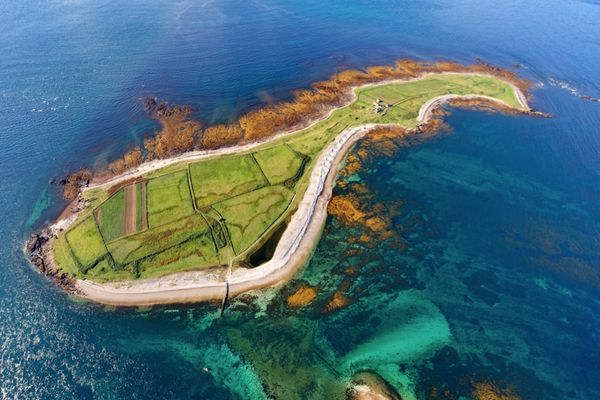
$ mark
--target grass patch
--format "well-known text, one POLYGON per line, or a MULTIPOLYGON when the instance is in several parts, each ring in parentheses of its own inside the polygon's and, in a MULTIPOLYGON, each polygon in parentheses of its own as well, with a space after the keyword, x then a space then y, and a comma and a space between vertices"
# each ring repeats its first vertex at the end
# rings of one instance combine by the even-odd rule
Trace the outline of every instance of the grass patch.
POLYGON ((101 236, 92 217, 88 217, 79 224, 66 233, 66 237, 74 255, 80 266, 84 268, 95 262, 98 258, 106 253, 106 249, 101 236))
MULTIPOLYGON (((507 84, 494 78, 483 76, 455 75, 428 75, 424 79, 412 82, 396 83, 356 90, 359 101, 355 105, 371 104, 374 100, 379 99, 385 104, 401 105, 404 111, 417 113, 422 104, 433 98, 441 95, 450 94, 464 95, 469 94, 483 95, 497 98, 512 106, 521 107, 515 96, 512 88, 507 84), (409 98, 419 96, 413 99, 409 98)), ((364 113, 365 109, 360 110, 364 113)))
POLYGON ((139 183, 137 184, 136 185, 136 203, 137 201, 136 208, 136 231, 141 231, 143 228, 143 204, 144 200, 142 196, 142 187, 143 183, 139 183))
POLYGON ((296 156, 294 152, 289 149, 287 145, 282 145, 270 149, 255 153, 254 157, 268 180, 272 184, 279 184, 295 176, 302 162, 300 158, 296 156))
POLYGON ((170 247, 185 241, 197 235, 208 234, 209 228, 201 215, 193 214, 191 216, 151 229, 118 240, 109 244, 108 249, 116 263, 120 265, 124 265, 136 260, 165 250, 170 247))
POLYGON ((194 212, 190 196, 186 169, 151 179, 147 183, 148 227, 151 229, 158 226, 191 214, 194 212))
POLYGON ((224 201, 213 206, 223 217, 236 254, 240 254, 256 241, 269 226, 281 215, 288 205, 293 196, 293 192, 281 185, 261 189, 224 201))
POLYGON ((171 248, 154 256, 145 259, 139 264, 138 269, 140 278, 150 278, 164 275, 169 273, 199 268, 205 268, 219 264, 219 258, 212 239, 209 235, 203 235, 177 246, 171 248))
POLYGON ((291 149, 298 153, 307 155, 313 158, 330 142, 333 137, 345 129, 348 125, 341 123, 337 123, 325 129, 312 133, 313 134, 302 136, 301 138, 288 142, 291 149))
POLYGON ((125 189, 121 189, 111 197, 94 213, 103 237, 106 242, 111 242, 123 236, 125 231, 125 214, 126 200, 125 189))
POLYGON ((71 254, 69 245, 66 241, 64 233, 57 238, 52 239, 51 246, 55 262, 56 262, 61 269, 73 276, 77 275, 79 272, 78 266, 71 254))
POLYGON ((220 249, 227 246, 227 240, 226 233, 223 229, 219 221, 220 217, 216 211, 211 208, 208 210, 204 210, 203 214, 211 230, 215 245, 220 249))
POLYGON ((128 280, 133 278, 129 269, 123 269, 116 271, 112 270, 107 260, 103 259, 91 269, 88 270, 81 278, 91 279, 91 280, 105 283, 119 281, 128 280))
POLYGON ((192 184, 196 202, 198 208, 235 196, 239 194, 259 188, 266 185, 265 180, 261 171, 251 156, 246 156, 230 157, 206 161, 190 164, 190 171, 192 184))

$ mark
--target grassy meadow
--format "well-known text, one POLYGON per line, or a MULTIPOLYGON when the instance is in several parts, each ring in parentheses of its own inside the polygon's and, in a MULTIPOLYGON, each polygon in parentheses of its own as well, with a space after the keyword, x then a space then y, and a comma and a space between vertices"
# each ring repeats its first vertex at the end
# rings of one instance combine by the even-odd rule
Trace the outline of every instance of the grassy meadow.
POLYGON ((490 77, 461 75, 429 75, 418 81, 387 84, 356 89, 357 100, 353 104, 335 111, 326 119, 298 132, 278 138, 238 154, 211 157, 201 161, 182 161, 142 175, 143 182, 135 184, 136 206, 136 232, 124 236, 125 228, 126 188, 121 188, 115 193, 105 186, 87 190, 83 195, 91 203, 80 215, 76 223, 53 239, 51 244, 56 262, 74 277, 103 282, 157 277, 180 271, 203 269, 216 279, 223 280, 229 266, 248 259, 272 232, 299 204, 308 186, 309 178, 323 149, 343 130, 370 123, 385 124, 400 124, 408 128, 418 125, 416 117, 421 106, 430 99, 446 94, 477 94, 497 98, 519 108, 519 104, 510 85, 490 77), (374 112, 374 104, 383 109, 379 114, 374 112))
POLYGON ((84 268, 94 262, 100 257, 106 253, 106 249, 103 241, 95 222, 92 217, 88 217, 70 230, 66 235, 67 241, 77 262, 84 268))
POLYGON ((277 184, 282 183, 295 176, 303 161, 286 145, 282 145, 276 147, 255 153, 254 157, 270 184, 277 184))
POLYGON ((140 231, 144 228, 143 224, 144 218, 144 213, 143 211, 145 206, 146 200, 143 196, 144 196, 144 192, 143 187, 146 183, 140 183, 136 185, 136 208, 137 212, 136 217, 136 231, 140 231))
POLYGON ((209 234, 210 230, 202 215, 196 214, 190 216, 165 224, 153 229, 149 229, 136 234, 125 237, 117 241, 108 244, 108 249, 117 264, 127 264, 149 255, 157 253, 187 240, 191 237, 203 234, 209 234))
POLYGON ((245 192, 251 191, 266 185, 268 185, 261 170, 250 154, 245 156, 232 156, 190 164, 190 172, 193 189, 197 207, 209 205, 245 192))
POLYGON ((147 207, 148 227, 151 229, 180 218, 193 214, 194 210, 188 184, 187 170, 182 170, 151 179, 147 183, 147 207))
POLYGON ((147 258, 140 262, 139 267, 140 278, 152 278, 170 273, 204 267, 219 265, 220 261, 212 239, 206 235, 202 235, 178 246, 174 246, 154 256, 147 258))
POLYGON ((125 231, 125 221, 124 217, 125 209, 125 190, 121 189, 111 197, 94 213, 100 230, 103 237, 106 242, 111 242, 123 236, 125 231))
POLYGON ((294 193, 284 186, 273 186, 267 187, 229 199, 214 205, 215 210, 223 217, 232 242, 235 253, 239 254, 252 245, 282 214, 288 206, 294 193))

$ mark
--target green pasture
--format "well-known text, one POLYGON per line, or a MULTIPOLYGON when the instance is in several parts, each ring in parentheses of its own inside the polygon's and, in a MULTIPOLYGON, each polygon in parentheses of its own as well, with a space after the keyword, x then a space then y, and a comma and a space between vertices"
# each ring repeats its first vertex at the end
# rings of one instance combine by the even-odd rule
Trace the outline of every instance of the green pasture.
POLYGON ((202 209, 202 211, 204 215, 207 219, 212 219, 218 221, 221 217, 221 216, 216 210, 211 207, 207 207, 204 209, 202 209))
POLYGON ((220 249, 226 247, 228 244, 226 235, 221 224, 219 221, 221 217, 215 210, 211 208, 210 210, 206 210, 203 215, 207 222, 211 230, 212 235, 216 246, 220 249))
POLYGON ((189 166, 194 194, 198 208, 235 196, 239 194, 259 188, 266 185, 267 183, 259 167, 250 155, 244 156, 236 156, 193 163, 189 166))
POLYGON ((260 244, 261 239, 266 232, 298 206, 308 186, 308 180, 319 156, 337 135, 345 129, 371 123, 384 124, 397 123, 409 128, 418 125, 416 117, 421 106, 430 99, 445 94, 476 94, 497 98, 513 106, 520 107, 512 89, 508 84, 489 77, 458 75, 430 75, 419 81, 388 84, 355 90, 357 101, 353 104, 335 111, 327 118, 302 131, 279 138, 237 155, 217 156, 198 162, 181 162, 144 174, 146 180, 148 229, 142 232, 142 184, 137 185, 137 233, 124 237, 125 188, 108 198, 109 186, 87 189, 83 196, 91 203, 78 217, 78 222, 54 239, 51 244, 55 259, 61 268, 75 276, 103 282, 156 277, 192 269, 202 269, 222 280, 229 264, 246 259, 260 244), (282 184, 297 174, 300 167, 303 173, 294 187, 298 194, 290 205, 294 192, 282 184), (383 112, 374 114, 372 103, 377 99, 382 100, 383 112), (310 157, 304 167, 302 156, 310 157))
POLYGON ((66 235, 67 240, 76 259, 79 263, 84 268, 94 262, 101 256, 107 252, 102 238, 92 217, 88 217, 67 232, 66 235))
POLYGON ((191 200, 186 170, 182 170, 151 179, 147 183, 147 203, 148 227, 151 229, 166 223, 189 215, 194 212, 193 206, 191 200))
POLYGON ((139 278, 150 278, 165 275, 170 273, 193 269, 204 268, 221 264, 213 241, 210 235, 203 235, 177 246, 172 247, 156 255, 143 260, 139 266, 139 278))
POLYGON ((116 263, 122 265, 126 264, 149 255, 157 253, 197 235, 206 234, 209 232, 209 228, 201 215, 194 214, 192 215, 166 224, 131 235, 108 244, 108 249, 116 263))
POLYGON ((401 103, 405 108, 407 100, 413 98, 411 110, 417 112, 421 105, 431 99, 442 95, 451 94, 463 95, 470 94, 484 95, 500 99, 512 106, 521 107, 510 85, 490 77, 463 75, 429 75, 423 79, 411 82, 395 83, 355 90, 360 101, 367 104, 372 108, 371 104, 377 99, 381 99, 384 105, 391 104, 395 106, 401 103))
POLYGON ((80 272, 78 267, 71 254, 71 251, 69 245, 66 241, 65 234, 60 234, 59 237, 52 240, 51 245, 53 256, 56 263, 66 272, 74 276, 76 276, 80 272))
POLYGON ((143 204, 142 187, 145 183, 140 183, 136 185, 136 203, 137 201, 136 208, 137 211, 136 216, 136 231, 141 231, 143 228, 143 204))
POLYGON ((129 268, 124 268, 120 270, 112 270, 109 264, 106 260, 102 260, 96 265, 91 269, 90 269, 80 277, 84 278, 102 282, 119 281, 127 280, 131 279, 131 272, 129 268))
POLYGON ((126 196, 125 189, 121 189, 100 206, 95 215, 100 230, 104 239, 107 243, 115 240, 123 236, 125 231, 125 220, 124 216, 126 205, 126 196))
POLYGON ((286 145, 283 145, 255 153, 254 156, 267 179, 272 184, 277 184, 282 183, 295 176, 302 163, 301 159, 286 145))
POLYGON ((334 137, 348 126, 344 123, 334 123, 334 124, 319 131, 314 132, 289 141, 288 142, 289 147, 297 153, 307 155, 313 158, 325 148, 334 137))
POLYGON ((245 250, 256 241, 269 226, 282 214, 289 204, 293 196, 293 192, 288 189, 285 186, 279 185, 264 188, 218 203, 213 206, 223 217, 235 252, 239 254, 245 250))

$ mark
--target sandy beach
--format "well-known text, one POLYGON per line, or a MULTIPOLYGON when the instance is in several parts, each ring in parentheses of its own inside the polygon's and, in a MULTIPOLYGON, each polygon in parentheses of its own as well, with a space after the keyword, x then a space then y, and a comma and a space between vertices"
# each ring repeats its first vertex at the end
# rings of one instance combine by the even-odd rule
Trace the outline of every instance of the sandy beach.
MULTIPOLYGON (((338 167, 352 146, 377 125, 365 125, 342 131, 324 151, 318 159, 312 172, 308 188, 297 210, 277 246, 274 256, 269 262, 252 269, 239 268, 228 276, 231 296, 236 295, 250 290, 276 286, 285 282, 308 261, 320 237, 327 215, 327 207, 332 195, 332 190, 338 167)), ((203 301, 222 298, 225 292, 225 282, 218 282, 218 277, 209 273, 192 271, 179 273, 155 279, 139 280, 101 284, 85 280, 77 280, 77 285, 84 297, 97 302, 114 305, 133 306, 203 301)), ((256 143, 250 145, 207 152, 194 152, 171 159, 153 161, 142 165, 135 170, 114 178, 101 185, 108 185, 177 162, 217 155, 244 151, 257 146, 262 143, 256 143)), ((493 100, 504 106, 509 106, 502 101, 484 96, 470 95, 465 96, 445 95, 433 99, 422 105, 417 118, 420 123, 427 122, 435 108, 453 98, 493 100)), ((517 88, 513 87, 516 96, 523 108, 527 109, 525 97, 517 88)), ((291 134, 287 132, 269 139, 291 134)), ((370 86, 380 85, 391 82, 381 82, 370 86)))

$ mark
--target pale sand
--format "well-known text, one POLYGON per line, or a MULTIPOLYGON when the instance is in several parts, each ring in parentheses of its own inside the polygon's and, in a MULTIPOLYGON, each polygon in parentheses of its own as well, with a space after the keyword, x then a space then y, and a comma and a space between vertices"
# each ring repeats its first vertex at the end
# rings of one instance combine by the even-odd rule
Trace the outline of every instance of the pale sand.
MULTIPOLYGON (((447 102, 452 99, 458 99, 471 100, 484 99, 510 108, 514 108, 514 107, 501 100, 492 97, 480 95, 465 95, 463 96, 450 94, 448 95, 442 95, 430 100, 421 106, 417 117, 417 121, 421 123, 427 122, 431 117, 431 112, 443 104, 447 102)), ((521 100, 517 94, 517 99, 518 99, 523 108, 527 109, 526 102, 524 106, 521 100)), ((519 93, 521 92, 515 89, 515 94, 519 93)))
MULTIPOLYGON (((337 168, 353 144, 377 125, 364 125, 341 132, 320 156, 311 175, 309 186, 303 199, 277 246, 274 256, 269 262, 252 269, 239 268, 228 277, 231 296, 255 289, 279 285, 287 281, 299 267, 303 266, 309 259, 322 231, 327 215, 327 207, 331 198, 334 179, 337 174, 337 168)), ((78 287, 86 298, 102 303, 116 305, 145 305, 202 301, 222 298, 225 292, 225 283, 217 282, 219 276, 194 271, 179 273, 156 279, 139 280, 114 283, 100 284, 85 280, 77 280, 78 287)), ((109 184, 180 161, 243 151, 263 143, 249 145, 209 152, 196 152, 167 160, 159 160, 144 164, 134 171, 115 178, 103 185, 109 184)), ((425 122, 430 118, 432 109, 450 98, 461 96, 447 95, 430 100, 420 108, 418 122, 425 122)), ((513 86, 516 95, 523 107, 527 108, 523 94, 513 86)), ((462 98, 482 98, 492 99, 484 96, 467 95, 462 98)), ((392 82, 388 81, 364 86, 376 86, 392 82)), ((508 106, 506 103, 493 99, 498 102, 508 106)), ((292 134, 288 132, 277 136, 292 134)))

